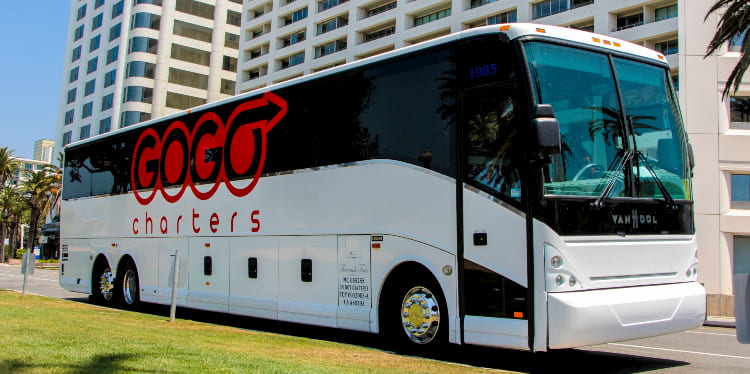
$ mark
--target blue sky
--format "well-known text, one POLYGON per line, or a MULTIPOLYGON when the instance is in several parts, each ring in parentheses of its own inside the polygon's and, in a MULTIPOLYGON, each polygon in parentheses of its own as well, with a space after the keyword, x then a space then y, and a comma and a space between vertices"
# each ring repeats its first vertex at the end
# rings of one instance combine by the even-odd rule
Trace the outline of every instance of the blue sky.
POLYGON ((70 0, 14 0, 3 2, 3 8, 0 14, 0 46, 2 50, 0 57, 0 124, 0 147, 5 146, 15 150, 14 156, 29 158, 33 157, 33 144, 36 140, 44 138, 55 140, 55 127, 57 118, 63 72, 67 27, 70 4, 70 0))

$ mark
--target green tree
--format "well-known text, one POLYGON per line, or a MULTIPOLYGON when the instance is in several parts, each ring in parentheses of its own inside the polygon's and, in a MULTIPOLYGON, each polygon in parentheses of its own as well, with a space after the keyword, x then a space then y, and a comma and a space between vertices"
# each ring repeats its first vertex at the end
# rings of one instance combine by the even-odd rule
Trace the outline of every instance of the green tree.
POLYGON ((743 76, 750 63, 750 39, 746 31, 750 25, 750 0, 717 0, 715 4, 710 8, 705 17, 704 22, 713 13, 723 9, 725 12, 721 16, 714 35, 708 46, 705 56, 707 57, 735 38, 741 38, 741 55, 739 60, 732 71, 729 76, 723 92, 724 96, 727 96, 732 86, 735 92, 739 87, 742 81, 743 76))
POLYGON ((58 195, 60 188, 60 181, 59 174, 49 168, 30 173, 27 178, 22 184, 21 189, 25 199, 30 209, 29 218, 29 235, 27 235, 27 248, 32 249, 34 245, 39 226, 40 219, 44 218, 58 195))
POLYGON ((6 182, 10 179, 17 169, 18 165, 14 160, 12 156, 14 152, 13 150, 6 147, 0 147, 0 187, 4 187, 6 182))

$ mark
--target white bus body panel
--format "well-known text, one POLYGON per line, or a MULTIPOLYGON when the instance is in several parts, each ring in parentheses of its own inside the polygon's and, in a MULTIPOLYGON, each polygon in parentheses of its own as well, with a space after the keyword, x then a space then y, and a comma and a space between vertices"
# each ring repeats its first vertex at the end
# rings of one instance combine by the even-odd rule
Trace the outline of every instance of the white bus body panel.
POLYGON ((231 278, 230 285, 229 308, 230 313, 274 320, 278 318, 279 280, 278 249, 278 238, 272 237, 231 237, 230 242, 230 274, 231 278), (248 258, 257 258, 257 278, 248 278, 248 258))
POLYGON ((192 308, 222 312, 228 312, 229 282, 229 240, 225 237, 191 237, 188 242, 189 263, 188 272, 188 295, 187 306, 192 308), (205 275, 204 268, 204 258, 211 258, 211 275, 205 275))
POLYGON ((694 258, 697 244, 694 236, 664 236, 622 237, 613 236, 601 237, 564 237, 564 246, 552 245, 562 252, 563 262, 569 262, 581 276, 579 280, 583 282, 584 288, 589 289, 624 287, 681 282, 687 281, 685 273, 694 258))
POLYGON ((464 319, 464 341, 468 344, 505 348, 520 349, 528 349, 528 320, 495 318, 475 316, 466 316, 464 319))
MULTIPOLYGON (((123 250, 117 258, 113 258, 109 265, 116 269, 122 256, 127 254, 132 257, 137 265, 146 266, 152 268, 159 266, 160 256, 160 241, 165 239, 152 240, 147 239, 127 240, 117 239, 118 245, 123 250)), ((153 271, 143 272, 139 271, 139 284, 153 285, 149 289, 141 292, 143 294, 149 293, 154 296, 157 290, 154 286, 159 283, 159 275, 158 271, 153 271)), ((171 297, 171 289, 170 287, 167 297, 171 297)), ((171 261, 166 269, 172 268, 171 261)))
POLYGON ((336 327, 337 290, 335 286, 338 282, 337 269, 337 237, 333 235, 319 236, 281 237, 279 247, 279 319, 287 321, 330 327, 336 327), (312 261, 312 279, 309 283, 301 281, 301 262, 304 258, 312 261))
POLYGON ((61 270, 59 277, 60 285, 67 290, 75 292, 90 293, 91 289, 91 273, 92 262, 90 259, 90 240, 84 239, 76 239, 63 242, 62 249, 63 260, 61 270), (64 259, 67 252, 67 260, 64 259))
POLYGON ((573 292, 551 293, 548 298, 549 316, 549 348, 555 349, 575 347, 654 336, 693 329, 701 326, 705 318, 705 292, 702 286, 696 282, 639 287, 573 292))
POLYGON ((373 303, 371 272, 371 237, 367 235, 350 235, 346 236, 338 236, 338 268, 336 272, 338 279, 338 305, 336 318, 337 327, 354 330, 365 331, 370 331, 370 312, 372 307, 378 303, 373 303))
MULTIPOLYGON (((175 254, 179 255, 176 303, 180 306, 187 306, 188 283, 189 273, 189 253, 188 248, 189 238, 157 238, 159 255, 158 263, 140 264, 139 271, 145 265, 150 267, 149 272, 158 274, 158 283, 156 295, 162 300, 143 300, 167 304, 171 302, 171 297, 174 277, 175 265, 175 254)), ((144 289, 145 287, 142 283, 140 288, 144 289)), ((148 292, 140 294, 143 299, 143 294, 148 292)), ((144 239, 147 240, 155 240, 153 239, 144 239)))
POLYGON ((506 204, 500 202, 486 194, 465 186, 463 195, 464 213, 464 235, 465 259, 481 265, 525 287, 528 287, 527 276, 527 245, 525 216, 518 210, 506 204), (476 246, 473 242, 474 233, 487 233, 487 245, 476 246))

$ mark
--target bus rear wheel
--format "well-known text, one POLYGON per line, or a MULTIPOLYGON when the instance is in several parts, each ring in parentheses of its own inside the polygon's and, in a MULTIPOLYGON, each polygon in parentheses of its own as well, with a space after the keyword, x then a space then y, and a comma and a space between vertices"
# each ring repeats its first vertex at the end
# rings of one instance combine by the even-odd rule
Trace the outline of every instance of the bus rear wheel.
POLYGON ((111 303, 114 296, 115 279, 111 269, 108 264, 103 264, 101 263, 94 268, 93 277, 95 283, 92 292, 92 302, 99 304, 107 304, 111 303))
POLYGON ((117 284, 121 294, 120 303, 126 307, 135 307, 140 301, 138 272, 132 261, 128 261, 122 268, 118 277, 117 284))

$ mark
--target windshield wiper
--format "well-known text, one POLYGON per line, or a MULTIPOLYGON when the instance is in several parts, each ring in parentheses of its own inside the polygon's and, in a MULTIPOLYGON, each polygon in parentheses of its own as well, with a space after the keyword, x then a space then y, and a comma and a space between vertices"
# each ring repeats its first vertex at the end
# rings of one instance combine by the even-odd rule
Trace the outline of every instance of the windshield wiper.
POLYGON ((650 164, 645 156, 641 151, 633 150, 620 150, 612 164, 616 164, 615 167, 609 169, 610 176, 605 187, 602 192, 593 204, 597 208, 601 208, 604 202, 610 195, 617 181, 617 177, 622 170, 629 164, 631 160, 635 159, 643 164, 652 176, 663 196, 669 206, 675 206, 674 200, 650 164))
POLYGON ((646 168, 653 177, 653 179, 656 183, 664 198, 668 205, 674 207, 675 203, 671 195, 668 191, 663 183, 655 172, 645 156, 642 152, 636 151, 639 160, 646 168))
POLYGON ((607 170, 611 173, 606 185, 601 193, 592 205, 597 208, 601 208, 603 204, 603 201, 607 199, 611 193, 617 181, 617 176, 623 169, 635 156, 635 152, 630 150, 620 150, 617 154, 611 165, 616 165, 607 170))

